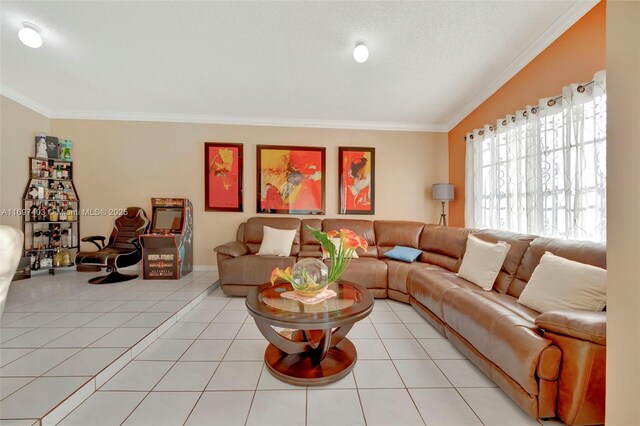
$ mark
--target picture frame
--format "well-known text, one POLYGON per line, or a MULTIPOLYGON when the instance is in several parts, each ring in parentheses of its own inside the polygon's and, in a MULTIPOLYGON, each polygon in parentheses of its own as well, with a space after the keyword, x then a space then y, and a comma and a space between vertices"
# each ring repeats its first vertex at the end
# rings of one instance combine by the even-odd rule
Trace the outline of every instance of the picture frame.
POLYGON ((338 190, 339 198, 339 214, 348 214, 371 215, 375 215, 375 148, 369 147, 339 147, 338 164, 338 176, 339 186, 338 190))
POLYGON ((326 160, 326 148, 320 147, 269 145, 257 145, 257 164, 256 209, 257 213, 309 215, 325 215, 326 160))
POLYGON ((205 205, 205 211, 238 212, 243 212, 243 143, 205 142, 204 147, 205 205))
POLYGON ((43 159, 47 159, 54 160, 59 159, 59 141, 58 137, 52 136, 47 136, 43 134, 35 137, 35 152, 34 157, 43 159), (46 145, 46 149, 47 157, 38 156, 38 147, 39 141, 44 137, 46 145))

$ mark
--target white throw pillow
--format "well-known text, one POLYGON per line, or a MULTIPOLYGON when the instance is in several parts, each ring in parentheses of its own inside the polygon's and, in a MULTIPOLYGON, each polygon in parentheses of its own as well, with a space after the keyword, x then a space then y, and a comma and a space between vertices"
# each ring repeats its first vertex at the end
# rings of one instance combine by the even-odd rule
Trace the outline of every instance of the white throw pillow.
POLYGON ((285 257, 290 256, 293 242, 295 238, 297 230, 287 230, 277 229, 265 226, 263 228, 263 239, 259 250, 257 254, 260 255, 272 255, 285 257))
MULTIPOLYGON (((330 238, 331 241, 336 249, 336 254, 337 254, 339 246, 340 246, 341 239, 337 237, 335 238, 330 238)), ((359 257, 358 256, 355 250, 354 250, 351 256, 352 259, 356 259, 359 257)), ((325 259, 329 258, 329 254, 325 255, 323 251, 323 259, 325 259)))
POLYGON ((511 246, 505 242, 492 243, 484 241, 472 235, 468 236, 466 251, 459 270, 458 276, 472 282, 486 291, 491 291, 494 283, 511 246))
POLYGON ((606 270, 604 269, 570 260, 546 252, 542 257, 540 263, 535 269, 529 281, 519 298, 517 302, 541 313, 553 310, 567 310, 602 311, 606 305, 606 270))

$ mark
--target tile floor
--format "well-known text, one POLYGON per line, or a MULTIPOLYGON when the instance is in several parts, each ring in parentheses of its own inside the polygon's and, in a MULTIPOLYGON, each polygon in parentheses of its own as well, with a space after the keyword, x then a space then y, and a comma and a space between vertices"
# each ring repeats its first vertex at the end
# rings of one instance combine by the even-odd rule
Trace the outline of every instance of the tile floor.
MULTIPOLYGON (((179 356, 191 343, 183 340, 173 340, 157 354, 152 343, 147 352, 142 349, 157 338, 159 330, 163 332, 177 321, 178 311, 184 314, 192 309, 192 301, 208 290, 217 279, 216 272, 195 272, 177 281, 145 281, 141 279, 103 286, 95 286, 86 282, 93 274, 65 271, 53 276, 42 274, 35 275, 30 279, 12 283, 3 315, 0 320, 0 424, 32 424, 44 416, 60 403, 72 404, 67 398, 78 390, 74 398, 85 398, 132 359, 132 355, 147 361, 179 356), (134 345, 140 350, 136 353, 131 352, 134 345)), ((151 387, 155 376, 145 377, 151 387)), ((157 373, 159 380, 166 372, 157 373)), ((137 401, 126 414, 137 406, 137 401)), ((174 362, 167 362, 169 368, 174 362)))
MULTIPOLYGON (((263 365, 263 354, 267 343, 246 311, 243 298, 228 298, 218 288, 164 333, 58 424, 67 426, 110 425, 335 425, 538 425, 530 418, 408 305, 388 300, 376 300, 374 312, 366 319, 355 325, 348 336, 356 344, 359 359, 352 373, 339 382, 320 388, 295 387, 274 379, 263 365)), ((17 381, 6 386, 20 387, 23 382, 17 381)), ((10 354, 17 358, 21 351, 10 354)))

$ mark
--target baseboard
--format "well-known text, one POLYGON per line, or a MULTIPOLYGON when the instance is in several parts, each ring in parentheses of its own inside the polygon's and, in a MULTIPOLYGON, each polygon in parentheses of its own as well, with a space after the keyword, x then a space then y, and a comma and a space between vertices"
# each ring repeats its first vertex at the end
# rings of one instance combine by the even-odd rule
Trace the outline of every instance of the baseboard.
MULTIPOLYGON (((200 271, 214 272, 218 271, 217 265, 193 265, 193 271, 202 272, 200 271)), ((117 269, 120 271, 127 271, 141 273, 142 271, 142 265, 140 264, 131 266, 117 269)))

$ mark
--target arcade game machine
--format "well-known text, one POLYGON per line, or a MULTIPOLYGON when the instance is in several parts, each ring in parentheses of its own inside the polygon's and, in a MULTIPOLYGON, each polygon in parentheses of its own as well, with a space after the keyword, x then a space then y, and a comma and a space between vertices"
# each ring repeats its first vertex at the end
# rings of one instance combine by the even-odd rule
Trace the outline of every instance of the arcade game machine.
POLYGON ((149 234, 141 235, 139 239, 142 247, 143 267, 143 279, 179 279, 192 271, 193 267, 193 208, 191 202, 185 198, 152 198, 152 220, 149 234))

